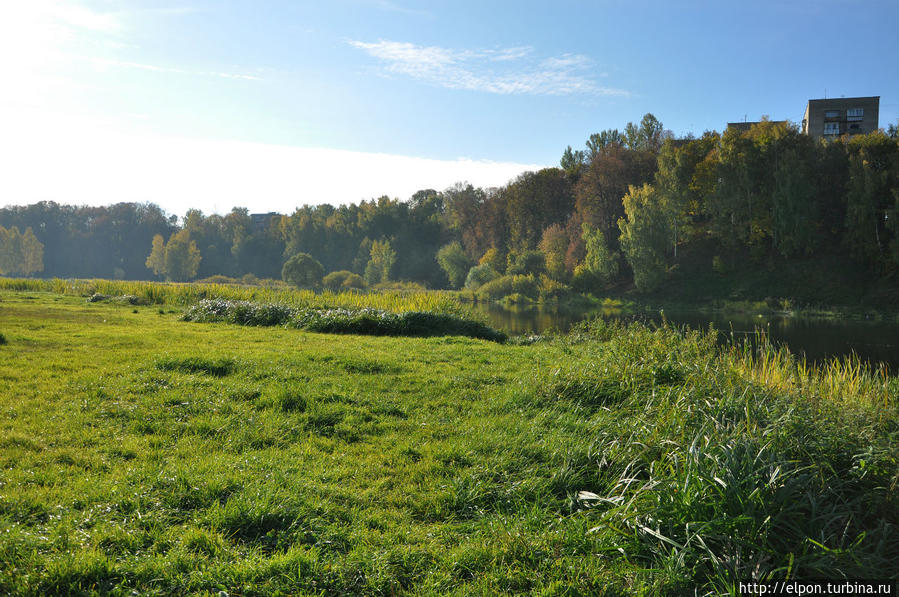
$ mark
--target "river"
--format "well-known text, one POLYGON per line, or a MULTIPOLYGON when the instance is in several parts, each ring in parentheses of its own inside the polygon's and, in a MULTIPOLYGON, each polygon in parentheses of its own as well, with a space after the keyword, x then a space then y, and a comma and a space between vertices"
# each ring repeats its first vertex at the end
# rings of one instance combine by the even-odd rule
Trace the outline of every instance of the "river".
MULTIPOLYGON (((663 317, 676 326, 686 325, 693 329, 707 329, 711 323, 719 332, 719 342, 729 342, 730 338, 741 339, 755 336, 758 329, 764 331, 774 343, 784 345, 797 354, 804 354, 809 361, 818 362, 835 357, 842 357, 855 353, 864 361, 876 365, 882 363, 894 374, 899 372, 899 324, 895 321, 851 320, 775 315, 767 316, 738 313, 685 311, 666 311, 663 317)), ((558 310, 534 308, 507 308, 494 304, 478 304, 474 308, 486 315, 492 326, 513 335, 526 334, 539 334, 552 329, 566 331, 576 322, 595 316, 628 320, 638 320, 659 324, 663 320, 660 312, 635 315, 601 309, 571 310, 558 310)))

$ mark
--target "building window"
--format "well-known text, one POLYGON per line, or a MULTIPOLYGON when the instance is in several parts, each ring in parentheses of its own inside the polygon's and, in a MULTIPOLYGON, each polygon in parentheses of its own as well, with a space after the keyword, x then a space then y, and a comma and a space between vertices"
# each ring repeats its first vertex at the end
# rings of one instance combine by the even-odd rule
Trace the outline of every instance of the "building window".
POLYGON ((823 135, 839 135, 840 133, 839 122, 825 122, 824 124, 824 128, 823 135))
POLYGON ((853 124, 849 125, 849 130, 854 131, 859 131, 860 129, 860 125, 858 124, 853 124))
POLYGON ((859 121, 863 120, 864 112, 863 108, 855 108, 847 110, 847 121, 859 121))
POLYGON ((829 119, 832 118, 839 118, 840 116, 840 110, 826 110, 824 114, 824 117, 829 119))

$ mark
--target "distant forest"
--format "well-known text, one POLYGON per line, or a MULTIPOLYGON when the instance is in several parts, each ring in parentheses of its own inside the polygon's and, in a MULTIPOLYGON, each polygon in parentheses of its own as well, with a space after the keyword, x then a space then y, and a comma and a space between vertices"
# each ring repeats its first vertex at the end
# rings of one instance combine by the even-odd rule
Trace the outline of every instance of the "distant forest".
POLYGON ((523 174, 503 187, 484 189, 461 183, 445 190, 420 190, 406 201, 385 197, 346 206, 306 205, 287 215, 275 215, 255 222, 246 209, 236 208, 223 217, 191 210, 180 220, 152 204, 121 203, 105 207, 70 206, 50 202, 0 208, 0 274, 9 275, 189 280, 214 276, 281 278, 283 265, 294 255, 305 254, 321 264, 321 272, 353 272, 371 284, 393 281, 415 282, 429 288, 474 287, 522 276, 541 289, 600 290, 608 284, 631 281, 641 290, 655 289, 693 246, 711 247, 707 267, 726 272, 746 260, 759 262, 837 252, 846 253, 875 275, 899 269, 899 142, 896 130, 827 141, 803 136, 795 125, 764 121, 746 131, 707 132, 699 138, 673 138, 650 113, 639 123, 591 135, 582 150, 566 148, 558 167, 523 174))

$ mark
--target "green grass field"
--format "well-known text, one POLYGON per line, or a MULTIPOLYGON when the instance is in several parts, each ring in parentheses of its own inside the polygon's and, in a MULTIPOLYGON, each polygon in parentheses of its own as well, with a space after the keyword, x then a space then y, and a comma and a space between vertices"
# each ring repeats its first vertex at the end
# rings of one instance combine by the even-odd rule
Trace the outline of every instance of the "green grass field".
POLYGON ((97 302, 38 289, 0 290, 0 594, 274 595, 279 594, 454 595, 528 593, 539 595, 729 593, 740 578, 899 578, 899 380, 848 363, 813 371, 781 352, 718 351, 709 335, 592 324, 559 338, 500 343, 459 336, 424 338, 333 335, 293 329, 182 321, 177 299, 147 306, 97 302))

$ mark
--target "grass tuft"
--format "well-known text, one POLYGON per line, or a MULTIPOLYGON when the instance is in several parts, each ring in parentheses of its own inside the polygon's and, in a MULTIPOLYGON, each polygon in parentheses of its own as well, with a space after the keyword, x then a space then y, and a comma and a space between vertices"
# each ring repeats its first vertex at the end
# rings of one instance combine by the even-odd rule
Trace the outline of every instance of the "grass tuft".
POLYGON ((223 377, 228 375, 234 370, 235 364, 234 359, 221 358, 211 359, 193 356, 185 357, 167 357, 158 358, 155 363, 155 367, 159 370, 164 371, 172 371, 191 374, 200 373, 216 377, 223 377))

